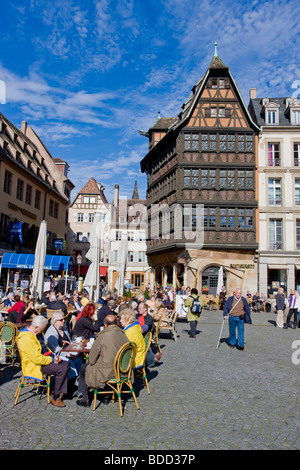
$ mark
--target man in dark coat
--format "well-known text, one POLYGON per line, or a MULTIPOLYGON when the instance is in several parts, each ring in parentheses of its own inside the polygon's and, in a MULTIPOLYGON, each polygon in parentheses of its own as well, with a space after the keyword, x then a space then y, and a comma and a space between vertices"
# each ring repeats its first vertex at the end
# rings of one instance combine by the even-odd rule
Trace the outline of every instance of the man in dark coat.
POLYGON ((226 302, 224 306, 223 315, 224 319, 229 319, 229 343, 231 348, 237 347, 237 349, 242 350, 244 349, 244 322, 252 324, 250 313, 250 309, 246 298, 242 297, 242 292, 240 288, 237 288, 233 296, 229 297, 226 302), (236 339, 236 328, 238 333, 238 337, 236 339))
POLYGON ((55 293, 54 291, 50 293, 49 299, 50 301, 47 306, 47 309, 56 310, 62 310, 65 315, 67 315, 68 310, 66 305, 62 300, 58 300, 56 297, 55 293))
POLYGON ((117 353, 122 346, 128 342, 128 338, 121 328, 117 324, 117 320, 115 315, 111 311, 111 314, 107 315, 104 320, 104 328, 98 335, 91 349, 88 362, 82 365, 80 369, 78 391, 82 396, 81 400, 77 400, 77 405, 86 407, 90 406, 89 393, 89 388, 97 388, 104 387, 106 381, 114 378, 114 361, 117 353))
POLYGON ((116 307, 116 304, 114 300, 109 300, 107 303, 107 305, 104 305, 98 310, 97 315, 97 320, 96 322, 99 327, 103 327, 104 325, 104 320, 106 316, 110 314, 114 314, 116 315, 114 311, 116 307))

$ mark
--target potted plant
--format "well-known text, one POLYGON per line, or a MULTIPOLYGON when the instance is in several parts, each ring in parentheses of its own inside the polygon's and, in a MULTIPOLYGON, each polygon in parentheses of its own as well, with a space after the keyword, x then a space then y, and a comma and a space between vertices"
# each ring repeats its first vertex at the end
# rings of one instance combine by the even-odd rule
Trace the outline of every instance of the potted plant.
POLYGON ((204 294, 208 294, 209 290, 209 286, 207 285, 203 285, 202 288, 202 293, 204 294))

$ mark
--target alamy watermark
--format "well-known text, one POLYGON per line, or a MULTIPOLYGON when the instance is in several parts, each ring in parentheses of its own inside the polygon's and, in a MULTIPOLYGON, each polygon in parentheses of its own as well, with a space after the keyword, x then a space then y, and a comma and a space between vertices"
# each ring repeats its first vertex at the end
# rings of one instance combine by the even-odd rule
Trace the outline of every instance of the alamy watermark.
POLYGON ((203 204, 175 204, 169 205, 165 203, 161 204, 153 204, 147 208, 146 205, 139 202, 129 205, 127 199, 120 199, 118 209, 112 208, 110 216, 110 237, 112 240, 113 234, 111 228, 121 232, 128 232, 138 230, 144 230, 145 234, 145 239, 149 241, 158 239, 179 241, 184 244, 186 249, 202 249, 204 242, 204 227, 205 213, 203 204))
POLYGON ((2 80, 0 80, 0 104, 6 104, 6 85, 4 81, 2 80))
POLYGON ((299 365, 300 363, 300 340, 294 340, 292 344, 292 349, 296 349, 296 350, 292 355, 292 363, 295 365, 299 365))

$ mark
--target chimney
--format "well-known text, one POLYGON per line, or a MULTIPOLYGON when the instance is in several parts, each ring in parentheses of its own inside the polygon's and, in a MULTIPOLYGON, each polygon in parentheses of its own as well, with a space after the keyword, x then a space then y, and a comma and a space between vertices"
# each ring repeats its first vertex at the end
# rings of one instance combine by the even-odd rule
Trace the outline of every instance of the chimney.
POLYGON ((250 88, 250 99, 256 99, 256 88, 250 88))
POLYGON ((25 136, 26 134, 27 127, 27 123, 26 121, 22 121, 21 127, 21 131, 25 136))
POLYGON ((116 184, 114 186, 114 192, 113 203, 114 207, 117 207, 118 206, 119 196, 119 186, 120 185, 116 184))

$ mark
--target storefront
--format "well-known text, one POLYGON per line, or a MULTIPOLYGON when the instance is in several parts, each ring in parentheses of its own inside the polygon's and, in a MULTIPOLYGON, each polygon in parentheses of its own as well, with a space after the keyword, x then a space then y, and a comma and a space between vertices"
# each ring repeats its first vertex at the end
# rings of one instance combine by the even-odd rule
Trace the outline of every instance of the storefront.
MULTIPOLYGON (((2 257, 0 268, 2 289, 7 289, 9 287, 26 289, 30 284, 30 279, 34 266, 35 254, 13 253, 9 253, 4 253, 2 257)), ((50 255, 46 255, 44 264, 45 276, 44 283, 53 289, 54 285, 55 276, 59 276, 60 280, 61 280, 63 274, 64 283, 70 281, 73 274, 73 258, 69 256, 50 255)))

